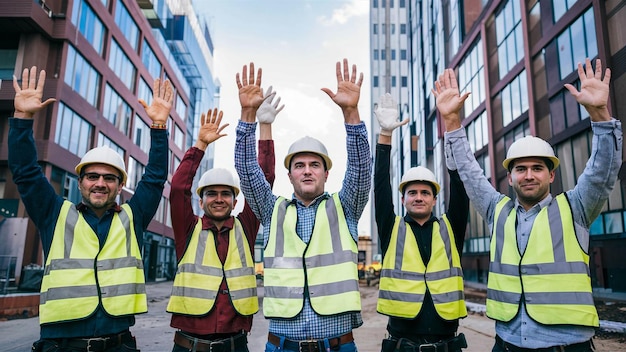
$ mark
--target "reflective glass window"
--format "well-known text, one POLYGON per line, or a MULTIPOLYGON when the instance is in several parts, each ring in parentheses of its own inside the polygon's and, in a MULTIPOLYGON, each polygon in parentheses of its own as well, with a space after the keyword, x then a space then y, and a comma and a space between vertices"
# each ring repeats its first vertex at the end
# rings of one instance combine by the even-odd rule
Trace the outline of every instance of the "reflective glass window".
POLYGON ((557 42, 559 57, 559 68, 560 78, 563 79, 576 70, 578 62, 583 62, 585 58, 592 58, 597 56, 598 52, 595 28, 595 22, 593 16, 593 9, 591 6, 587 11, 562 32, 557 38, 557 42))
POLYGON ((154 52, 150 46, 144 38, 143 42, 142 57, 142 62, 146 68, 147 68, 153 79, 160 78, 162 65, 157 58, 154 52))
POLYGON ((105 33, 105 28, 102 22, 91 7, 84 0, 74 1, 71 22, 101 56, 103 53, 103 49, 105 33))
POLYGON ((134 132, 133 136, 134 144, 140 147, 140 148, 144 153, 149 154, 150 144, 150 128, 148 124, 144 122, 140 116, 136 114, 134 124, 134 132))
POLYGON ((524 56, 521 20, 521 15, 518 0, 509 0, 496 16, 496 33, 498 52, 499 77, 503 78, 524 56))
POLYGON ((136 68, 134 66, 131 61, 116 41, 112 39, 108 65, 111 69, 132 92, 134 89, 134 85, 136 72, 136 68))
POLYGON ((130 106, 108 83, 106 86, 104 101, 102 109, 104 117, 115 126, 120 131, 127 135, 131 117, 132 115, 132 111, 130 106))
POLYGON ((115 8, 115 22, 119 28, 123 29, 124 36, 131 45, 136 52, 138 48, 139 34, 139 29, 137 25, 130 14, 128 10, 121 0, 117 0, 115 8))
POLYGON ((71 109, 61 102, 59 105, 55 136, 55 143, 80 157, 81 157, 90 149, 92 134, 92 125, 85 120, 71 109))
POLYGON ((76 51, 71 44, 68 48, 68 53, 66 69, 64 78, 64 82, 68 85, 94 107, 97 107, 97 100, 99 95, 100 79, 100 74, 96 71, 94 67, 89 64, 85 58, 76 51))

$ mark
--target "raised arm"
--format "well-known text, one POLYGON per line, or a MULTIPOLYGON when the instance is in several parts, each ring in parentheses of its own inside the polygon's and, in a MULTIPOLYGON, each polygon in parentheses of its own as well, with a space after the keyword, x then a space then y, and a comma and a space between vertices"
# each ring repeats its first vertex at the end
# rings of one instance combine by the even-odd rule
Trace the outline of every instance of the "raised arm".
POLYGON ((393 194, 394 190, 390 183, 390 158, 393 130, 402 125, 408 123, 408 118, 402 121, 397 121, 399 114, 398 106, 396 102, 390 94, 386 92, 380 99, 374 111, 375 115, 380 127, 380 132, 376 149, 374 172, 374 189, 375 215, 381 247, 384 251, 388 246, 395 221, 395 215, 393 201, 393 194))
POLYGON ((272 136, 272 125, 276 117, 284 108, 284 104, 280 106, 281 98, 275 95, 276 93, 272 91, 272 87, 271 85, 263 95, 265 99, 257 111, 257 119, 259 123, 259 128, 260 132, 259 137, 258 161, 265 175, 266 179, 272 187, 275 179, 275 151, 272 136), (275 96, 277 99, 274 101, 275 96))
POLYGON ((465 131, 462 127, 460 113, 465 100, 469 96, 469 92, 460 95, 456 77, 453 69, 446 69, 435 83, 432 92, 436 99, 436 106, 444 122, 446 132, 444 136, 444 141, 446 153, 446 163, 449 170, 457 170, 463 183, 467 195, 475 208, 487 222, 490 222, 490 206, 502 196, 491 184, 476 160, 473 152, 470 147, 465 131))
MULTIPOLYGON (((589 159, 582 174, 580 175, 574 188, 567 192, 570 202, 578 206, 573 209, 582 209, 583 214, 578 214, 574 211, 575 220, 580 222, 583 226, 589 227, 601 212, 615 184, 622 160, 622 147, 623 140, 621 122, 611 117, 607 106, 611 73, 610 69, 606 69, 602 78, 602 62, 598 59, 594 70, 589 59, 586 59, 584 70, 582 64, 578 63, 578 74, 581 84, 580 92, 570 84, 564 85, 580 104, 584 106, 590 115, 593 134, 592 149, 589 159)), ((588 240, 584 239, 581 243, 584 249, 588 247, 588 240)))
POLYGON ((134 194, 131 198, 128 203, 132 207, 136 223, 142 224, 143 229, 147 228, 158 208, 161 201, 164 185, 167 180, 168 172, 168 150, 167 123, 172 106, 173 96, 172 88, 169 80, 162 81, 158 78, 154 80, 153 89, 153 97, 150 107, 141 99, 137 100, 144 108, 148 116, 152 121, 151 130, 151 144, 147 164, 143 175, 135 190, 134 194))
POLYGON ((52 238, 52 230, 45 230, 54 228, 56 218, 64 199, 58 196, 46 177, 37 161, 38 157, 33 134, 34 114, 55 101, 52 97, 42 103, 46 74, 43 69, 39 74, 39 79, 37 79, 37 67, 33 66, 29 71, 28 67, 22 71, 21 86, 14 75, 13 86, 15 90, 14 107, 14 118, 9 119, 8 150, 8 165, 25 207, 31 219, 40 230, 41 240, 44 247, 44 251, 47 255, 52 238))
MULTIPOLYGON (((235 167, 240 178, 242 191, 247 203, 264 226, 268 224, 271 218, 271 211, 275 199, 269 182, 265 180, 266 175, 261 168, 257 159, 255 135, 257 111, 265 99, 260 87, 262 79, 262 70, 259 69, 255 78, 254 64, 250 63, 249 67, 244 65, 241 75, 236 73, 236 83, 238 87, 241 109, 241 117, 236 131, 235 154, 235 167)), ((271 96, 275 93, 269 93, 267 97, 271 96)), ((265 133, 263 138, 267 137, 265 133)))

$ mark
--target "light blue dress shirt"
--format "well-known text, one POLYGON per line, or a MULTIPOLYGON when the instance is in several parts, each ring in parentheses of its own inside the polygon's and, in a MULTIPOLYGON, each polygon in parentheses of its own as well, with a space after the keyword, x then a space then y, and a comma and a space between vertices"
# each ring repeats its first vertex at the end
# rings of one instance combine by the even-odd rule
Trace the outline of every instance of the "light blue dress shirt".
MULTIPOLYGON (((591 122, 593 137, 591 155, 584 170, 573 189, 565 192, 570 203, 574 218, 576 235, 581 248, 588 253, 589 241, 589 227, 600 213, 610 193, 615 185, 622 158, 622 135, 621 122, 615 119, 605 122, 591 122)), ((477 211, 489 225, 491 234, 494 218, 494 211, 497 204, 504 196, 495 189, 486 177, 470 148, 464 127, 444 134, 447 167, 452 170, 458 170, 470 200, 477 211)), ((515 318, 508 322, 496 321, 496 332, 504 341, 520 347, 536 349, 560 345, 568 345, 587 341, 595 334, 595 328, 577 325, 547 325, 536 322, 529 316, 524 304, 522 304, 515 318)), ((551 194, 527 211, 515 200, 518 222, 516 227, 518 248, 522 256, 526 248, 532 225, 540 209, 548 205, 552 198, 551 194)))

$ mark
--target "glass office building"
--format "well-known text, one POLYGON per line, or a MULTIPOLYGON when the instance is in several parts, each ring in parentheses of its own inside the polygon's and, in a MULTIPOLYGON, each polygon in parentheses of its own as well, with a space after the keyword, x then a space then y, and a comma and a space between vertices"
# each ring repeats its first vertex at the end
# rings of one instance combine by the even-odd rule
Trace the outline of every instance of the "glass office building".
MULTIPOLYGON (((438 76, 447 68, 453 68, 457 75, 461 92, 471 92, 462 112, 463 124, 476 157, 493 185, 502 193, 514 195, 508 184, 506 171, 501 167, 507 148, 517 139, 527 135, 539 136, 551 143, 561 161, 551 191, 555 194, 573 188, 591 152, 591 130, 588 116, 564 87, 566 83, 580 85, 575 65, 587 58, 600 58, 604 64, 612 69, 610 111, 619 120, 626 114, 626 74, 626 28, 622 25, 626 19, 626 2, 618 0, 597 1, 593 0, 443 0, 370 0, 370 29, 372 64, 372 104, 382 93, 391 92, 400 102, 401 113, 411 117, 410 123, 393 137, 391 181, 397 184, 404 171, 413 166, 422 165, 433 169, 444 189, 438 200, 437 212, 445 209, 447 192, 447 177, 443 147, 443 125, 438 118, 431 89, 438 76)), ((626 291, 626 265, 621 255, 626 249, 626 216, 624 194, 621 181, 625 175, 620 170, 620 177, 603 211, 591 227, 590 260, 592 282, 595 289, 626 291)), ((488 254, 490 235, 485 222, 472 208, 468 222, 463 260, 463 266, 466 280, 486 283, 489 263, 488 254)), ((377 138, 377 131, 373 130, 373 146, 377 138)), ((397 212, 401 207, 400 201, 396 200, 397 212)), ((373 222, 372 233, 377 232, 373 222)))

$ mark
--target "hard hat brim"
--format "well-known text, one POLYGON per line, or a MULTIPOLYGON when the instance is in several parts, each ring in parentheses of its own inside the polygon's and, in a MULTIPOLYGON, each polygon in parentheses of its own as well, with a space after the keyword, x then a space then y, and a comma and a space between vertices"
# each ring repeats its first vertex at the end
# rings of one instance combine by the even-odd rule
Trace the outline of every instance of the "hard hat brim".
POLYGON ((326 170, 330 170, 332 166, 332 162, 330 158, 316 151, 301 150, 287 155, 284 160, 284 165, 287 170, 290 170, 290 164, 293 157, 299 154, 307 153, 314 154, 322 158, 324 161, 326 168, 326 170))

